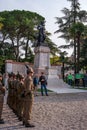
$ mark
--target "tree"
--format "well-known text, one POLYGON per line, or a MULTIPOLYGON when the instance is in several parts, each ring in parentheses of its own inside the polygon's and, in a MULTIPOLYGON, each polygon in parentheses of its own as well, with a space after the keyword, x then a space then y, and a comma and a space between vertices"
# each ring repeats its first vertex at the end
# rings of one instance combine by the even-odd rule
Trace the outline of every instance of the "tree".
POLYGON ((81 47, 81 61, 80 59, 81 65, 80 63, 81 67, 82 68, 87 70, 87 38, 83 40, 83 43, 81 47))
POLYGON ((5 20, 2 21, 3 27, 1 30, 2 37, 2 41, 0 42, 4 43, 5 40, 9 40, 12 45, 14 49, 14 54, 17 62, 20 58, 20 51, 21 45, 22 47, 25 43, 26 48, 25 53, 25 57, 27 57, 27 53, 29 41, 33 41, 31 40, 34 39, 34 31, 35 33, 34 29, 37 24, 41 21, 44 20, 44 17, 40 16, 39 14, 28 11, 23 11, 16 10, 12 11, 6 11, 0 12, 0 16, 5 20))
POLYGON ((70 29, 70 33, 72 38, 74 38, 74 35, 76 40, 77 46, 77 55, 76 53, 77 59, 77 61, 76 64, 77 62, 76 66, 77 70, 76 68, 77 71, 75 72, 79 73, 80 67, 80 60, 79 62, 80 58, 80 50, 81 42, 81 38, 84 32, 84 30, 85 26, 81 23, 80 22, 76 23, 73 23, 71 28, 70 29))
POLYGON ((1 30, 3 26, 2 21, 4 20, 1 16, 0 19, 0 30, 1 30))
POLYGON ((73 36, 73 40, 72 38, 69 30, 70 30, 71 27, 72 29, 73 24, 79 23, 77 22, 83 23, 87 21, 87 12, 83 10, 80 10, 80 5, 79 0, 66 0, 70 2, 71 2, 71 9, 64 8, 62 11, 64 15, 63 17, 58 17, 56 18, 57 22, 55 22, 59 25, 59 29, 54 33, 60 33, 62 34, 58 37, 63 38, 70 43, 67 47, 67 45, 61 46, 63 47, 67 48, 65 47, 71 48, 69 47, 74 47, 74 69, 75 67, 74 73, 76 73, 77 69, 76 71, 77 57, 80 57, 76 55, 80 54, 76 52, 78 51, 76 50, 80 50, 77 48, 79 48, 79 44, 77 47, 77 39, 76 34, 77 36, 76 32, 73 36))
POLYGON ((67 63, 68 59, 68 57, 66 57, 67 53, 66 51, 58 53, 60 54, 59 60, 58 61, 62 63, 62 67, 61 71, 63 80, 64 80, 65 76, 64 77, 65 73, 65 63, 67 63))
POLYGON ((86 69, 87 71, 87 25, 85 25, 83 36, 83 38, 81 42, 81 47, 80 60, 80 64, 81 68, 86 69))
MULTIPOLYGON (((0 45, 2 45, 9 41, 9 45, 11 45, 11 49, 15 58, 16 61, 20 61, 21 56, 25 57, 24 60, 28 61, 32 61, 34 57, 34 54, 31 48, 34 47, 35 47, 34 44, 36 40, 37 34, 37 27, 40 23, 40 22, 45 20, 45 18, 40 15, 39 14, 28 11, 23 11, 25 10, 19 11, 20 10, 15 10, 13 11, 6 11, 0 12, 0 16, 3 20, 1 21, 3 25, 3 26, 0 32, 0 45)), ((52 41, 49 37, 51 35, 50 33, 46 31, 46 42, 51 49, 51 53, 52 52, 54 51, 54 54, 56 49, 57 52, 57 47, 52 41)))

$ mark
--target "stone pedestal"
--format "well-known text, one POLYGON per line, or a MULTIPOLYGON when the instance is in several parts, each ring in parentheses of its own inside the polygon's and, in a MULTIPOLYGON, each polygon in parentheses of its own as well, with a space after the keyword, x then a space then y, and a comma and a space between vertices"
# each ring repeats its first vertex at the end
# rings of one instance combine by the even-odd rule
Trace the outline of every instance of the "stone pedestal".
POLYGON ((36 73, 40 74, 42 71, 45 72, 46 75, 46 68, 50 68, 50 51, 49 47, 43 46, 39 46, 37 47, 36 47, 34 51, 35 53, 34 65, 34 69, 35 73, 36 73))

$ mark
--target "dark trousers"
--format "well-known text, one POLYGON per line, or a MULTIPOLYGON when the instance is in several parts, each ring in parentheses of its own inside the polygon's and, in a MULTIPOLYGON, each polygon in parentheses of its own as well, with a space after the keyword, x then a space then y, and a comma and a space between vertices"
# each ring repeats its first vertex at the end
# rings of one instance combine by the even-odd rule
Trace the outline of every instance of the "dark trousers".
POLYGON ((43 97, 43 92, 45 89, 45 94, 48 95, 46 85, 45 84, 41 84, 41 93, 43 97))
POLYGON ((87 80, 84 80, 84 87, 87 87, 87 80))
POLYGON ((78 86, 79 86, 79 79, 75 79, 75 85, 78 86))
POLYGON ((68 79, 68 84, 71 85, 72 85, 72 79, 68 79))

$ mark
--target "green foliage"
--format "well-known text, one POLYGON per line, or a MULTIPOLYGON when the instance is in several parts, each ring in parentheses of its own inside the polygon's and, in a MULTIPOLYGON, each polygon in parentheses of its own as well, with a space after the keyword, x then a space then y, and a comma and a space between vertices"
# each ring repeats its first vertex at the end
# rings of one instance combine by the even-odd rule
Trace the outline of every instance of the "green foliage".
POLYGON ((72 37, 73 39, 73 37, 78 35, 79 33, 79 35, 83 34, 85 27, 83 23, 77 22, 78 23, 73 23, 71 28, 70 29, 70 34, 72 37))
MULTIPOLYGON (((66 0, 70 2, 71 2, 71 7, 70 9, 66 8, 65 7, 62 11, 62 13, 65 15, 61 17, 56 17, 56 24, 58 24, 58 28, 59 26, 58 30, 55 31, 55 33, 59 33, 62 34, 58 37, 63 38, 66 40, 66 41, 70 43, 70 47, 74 47, 71 45, 75 45, 71 43, 74 41, 72 41, 71 32, 75 32, 76 34, 76 31, 80 29, 82 30, 83 28, 83 23, 87 21, 86 19, 87 15, 87 12, 84 10, 80 10, 80 5, 79 0, 66 0), (76 30, 74 29, 77 28, 76 30)), ((69 45, 67 45, 63 47, 68 48, 69 48, 69 45)))
MULTIPOLYGON (((37 91, 40 92, 41 92, 41 89, 39 87, 37 91)), ((54 92, 48 89, 47 91, 50 92, 54 92)), ((42 91, 45 92, 45 90, 42 91)))
POLYGON ((87 70, 87 38, 85 38, 82 43, 81 50, 81 55, 79 56, 81 56, 80 60, 81 64, 80 63, 81 67, 82 68, 86 70, 87 70))
POLYGON ((3 27, 2 21, 4 20, 1 16, 0 19, 0 31, 3 27))
POLYGON ((19 11, 20 10, 16 10, 12 11, 6 11, 0 12, 0 17, 4 19, 1 21, 3 25, 3 26, 2 30, 1 28, 2 40, 0 41, 3 45, 5 40, 9 40, 9 43, 12 45, 15 59, 17 62, 20 58, 20 49, 22 49, 23 45, 24 45, 26 49, 25 50, 25 58, 27 58, 27 54, 29 47, 29 43, 30 45, 29 41, 33 41, 34 39, 35 28, 40 22, 44 20, 44 17, 40 16, 39 14, 28 11, 23 11, 25 10, 19 11))
POLYGON ((5 59, 0 56, 0 72, 3 73, 4 73, 5 69, 5 59))
POLYGON ((50 61, 51 65, 55 65, 60 64, 59 60, 59 56, 54 56, 50 58, 50 61))
POLYGON ((83 40, 85 35, 87 38, 87 31, 85 31, 86 26, 85 26, 84 22, 85 24, 87 21, 87 11, 83 10, 80 10, 80 5, 79 0, 66 0, 68 1, 72 4, 71 5, 70 9, 66 8, 65 7, 62 11, 62 13, 65 15, 61 17, 56 17, 56 20, 59 27, 57 31, 54 32, 56 33, 60 33, 60 36, 58 37, 63 38, 68 42, 70 43, 67 45, 62 45, 61 48, 65 49, 67 48, 74 47, 74 72, 76 73, 77 70, 79 73, 80 67, 79 69, 80 65, 80 49, 82 38, 83 40))
MULTIPOLYGON (((28 61, 33 63, 34 59, 34 54, 31 50, 32 47, 34 47, 34 44, 36 40, 37 28, 37 27, 40 23, 40 22, 45 20, 46 19, 42 16, 38 14, 33 12, 27 11, 21 10, 23 11, 18 10, 14 10, 12 11, 6 11, 0 12, 0 21, 3 26, 1 29, 1 34, 0 45, 1 45, 4 52, 5 59, 13 59, 17 61, 28 61), (6 44, 4 43, 9 41, 9 45, 11 45, 10 49, 9 47, 2 46, 6 44), (24 59, 21 59, 21 55, 23 55, 22 51, 23 49, 24 55, 24 59)), ((50 33, 46 31, 46 42, 50 48, 51 49, 51 53, 54 54, 58 52, 57 46, 52 42, 48 36, 52 35, 50 33)))

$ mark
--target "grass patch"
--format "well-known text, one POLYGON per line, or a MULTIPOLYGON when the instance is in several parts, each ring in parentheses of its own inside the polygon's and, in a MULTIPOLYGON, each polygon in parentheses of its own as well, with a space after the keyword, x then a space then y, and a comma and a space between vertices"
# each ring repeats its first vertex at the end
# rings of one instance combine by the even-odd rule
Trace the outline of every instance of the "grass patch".
POLYGON ((83 88, 85 87, 78 87, 75 89, 87 90, 87 87, 83 88))
POLYGON ((87 87, 79 86, 71 86, 71 88, 75 89, 86 90, 87 90, 87 87))
MULTIPOLYGON (((39 88, 36 90, 39 92, 41 92, 41 89, 39 88)), ((54 92, 48 89, 46 90, 49 92, 54 92)), ((44 89, 43 92, 45 91, 44 89)))

